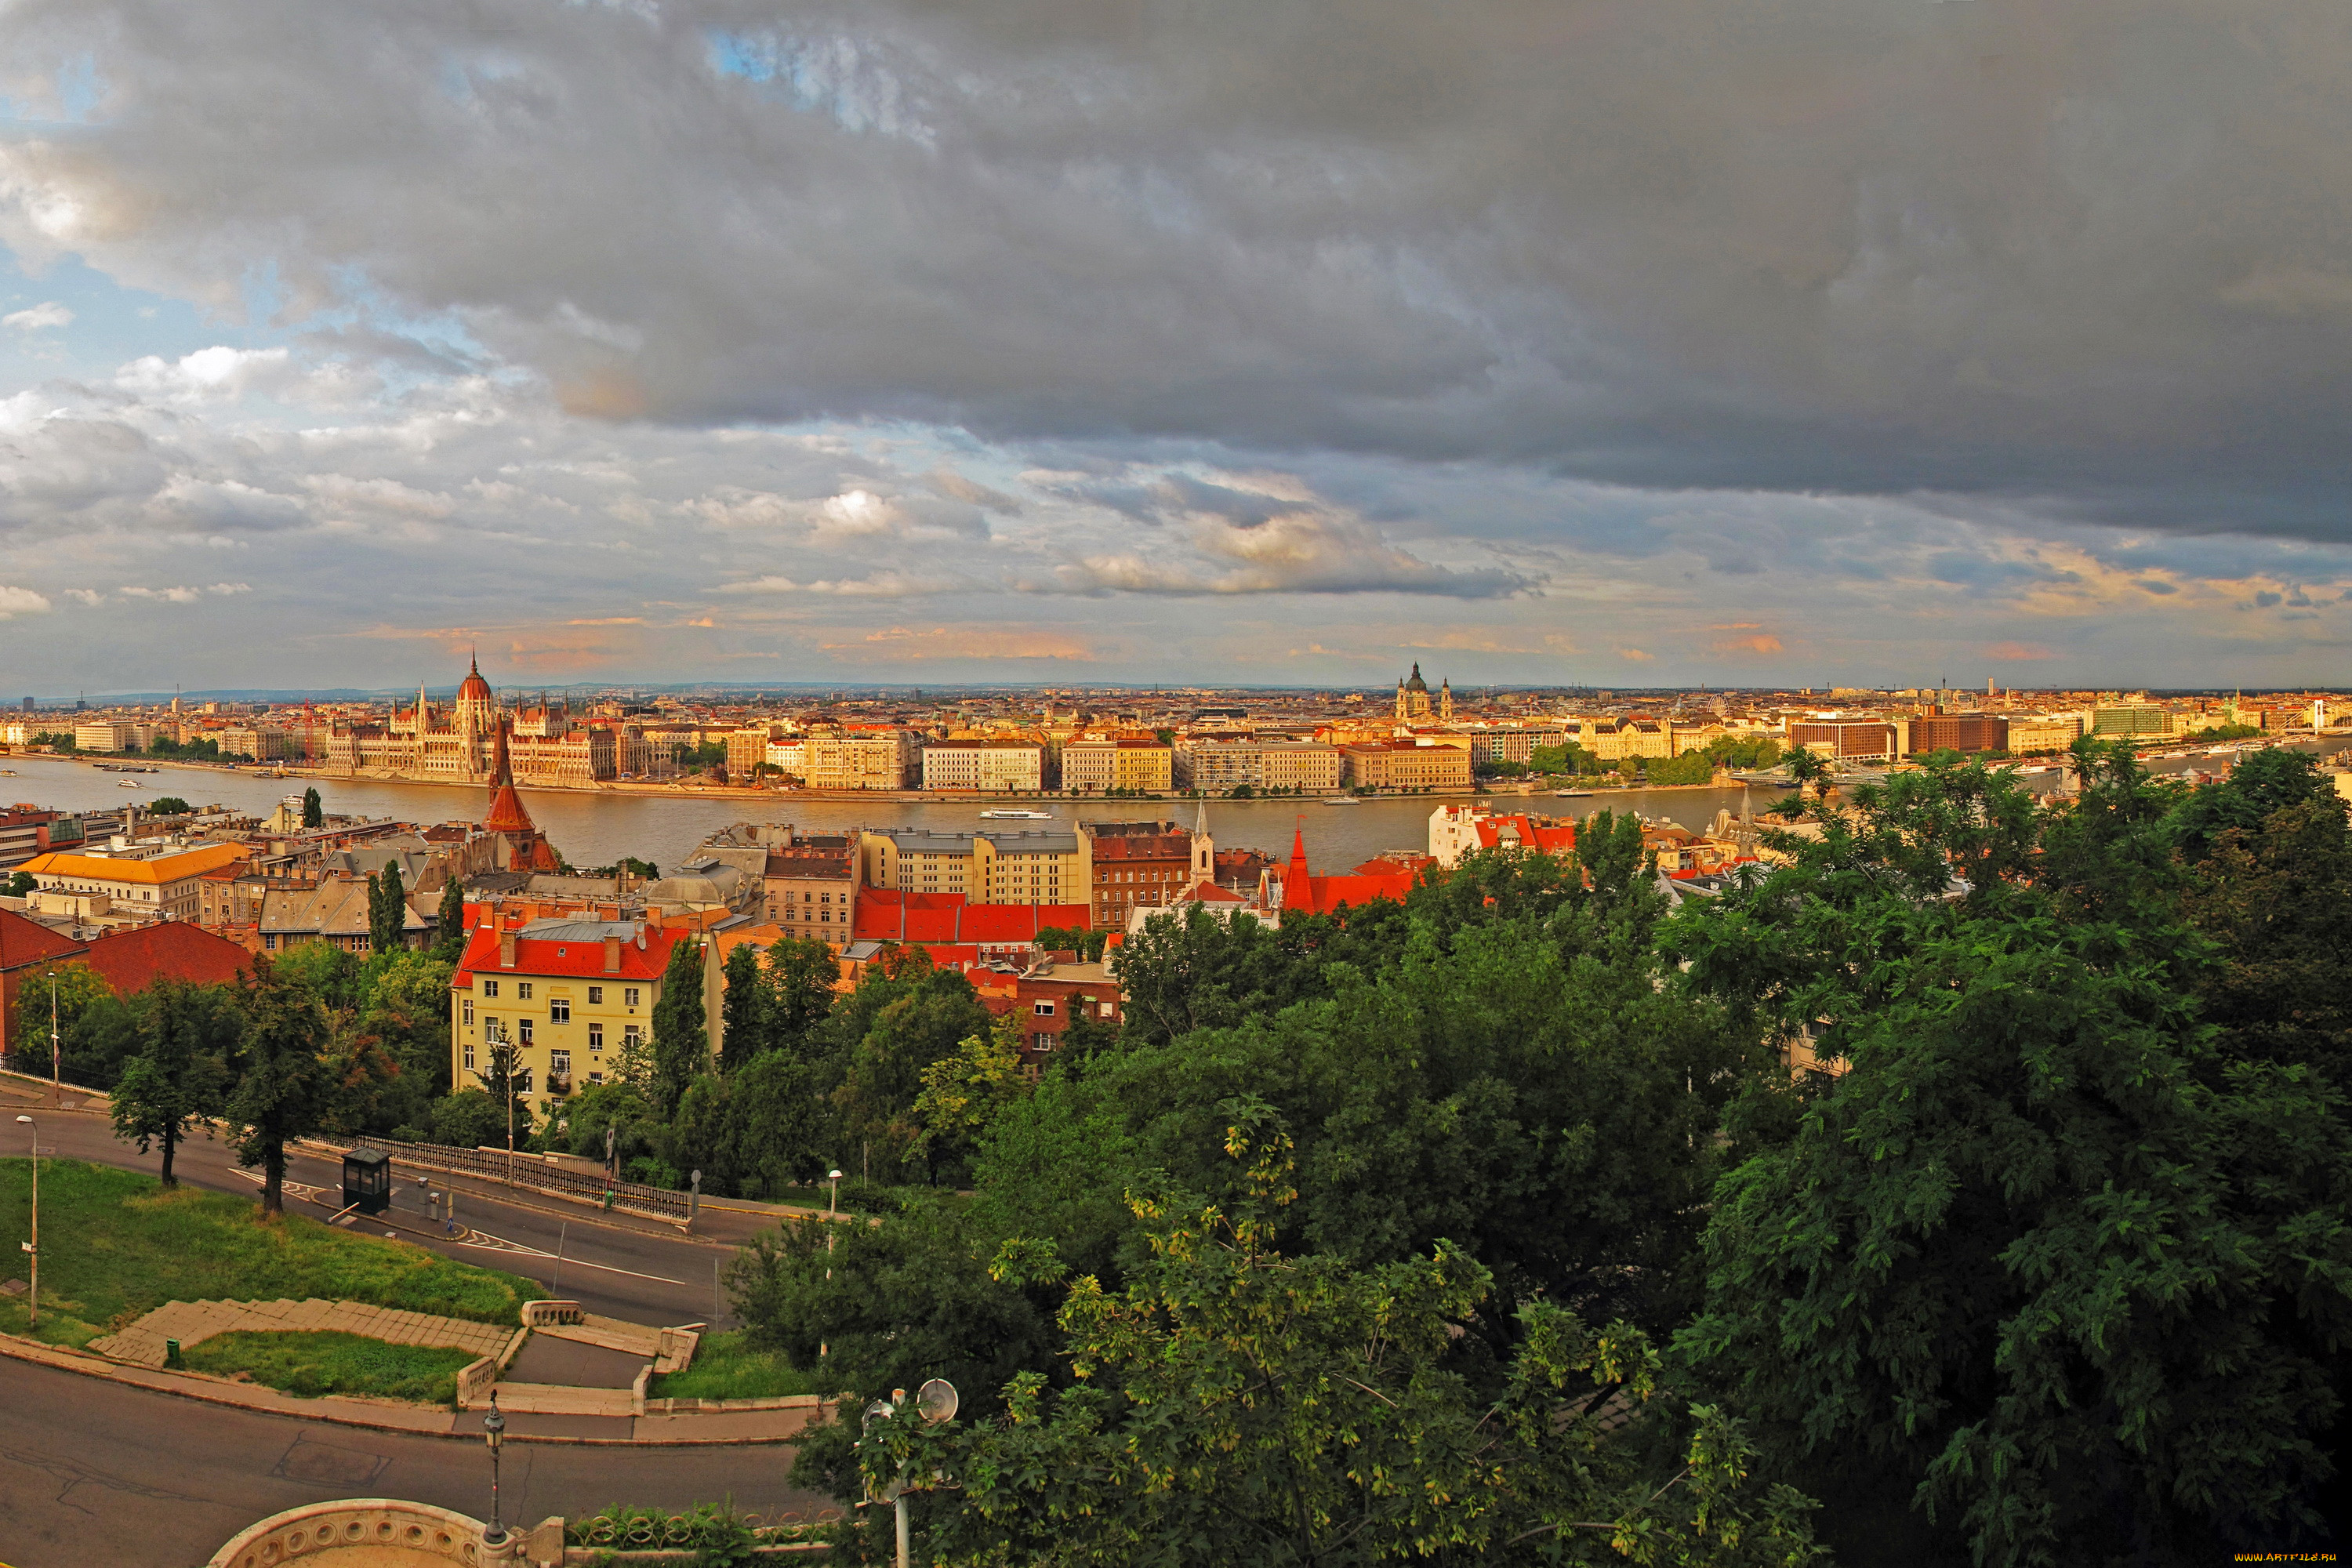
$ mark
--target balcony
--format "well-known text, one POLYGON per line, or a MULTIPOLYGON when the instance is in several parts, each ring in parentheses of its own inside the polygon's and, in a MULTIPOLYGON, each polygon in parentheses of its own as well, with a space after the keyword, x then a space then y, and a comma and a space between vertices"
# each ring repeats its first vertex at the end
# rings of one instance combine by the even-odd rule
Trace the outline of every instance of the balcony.
POLYGON ((546 1077, 545 1092, 551 1096, 567 1096, 572 1091, 573 1084, 572 1075, 568 1072, 558 1073, 551 1071, 546 1077))

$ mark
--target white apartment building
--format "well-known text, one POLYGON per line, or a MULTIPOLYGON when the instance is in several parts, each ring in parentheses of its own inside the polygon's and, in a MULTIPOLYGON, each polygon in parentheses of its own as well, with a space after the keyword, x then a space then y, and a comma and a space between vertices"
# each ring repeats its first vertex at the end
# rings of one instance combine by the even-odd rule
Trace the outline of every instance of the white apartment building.
POLYGON ((1043 789, 1044 747, 1033 742, 953 740, 926 743, 922 750, 922 778, 924 789, 969 789, 992 792, 1036 791, 1043 789))
POLYGON ((1179 740, 1173 752, 1176 783, 1206 793, 1221 793, 1246 784, 1254 789, 1296 789, 1305 793, 1328 793, 1340 787, 1341 762, 1339 749, 1325 742, 1265 739, 1228 739, 1194 736, 1179 740))
POLYGON ((805 783, 813 789, 857 790, 894 790, 905 788, 909 772, 915 767, 919 751, 913 732, 901 729, 872 729, 809 736, 805 742, 805 783))

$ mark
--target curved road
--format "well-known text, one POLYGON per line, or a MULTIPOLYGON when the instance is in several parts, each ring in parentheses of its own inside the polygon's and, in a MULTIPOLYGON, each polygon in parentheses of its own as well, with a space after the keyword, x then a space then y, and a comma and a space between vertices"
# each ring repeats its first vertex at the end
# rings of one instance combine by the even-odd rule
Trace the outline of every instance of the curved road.
MULTIPOLYGON (((410 1172, 396 1180, 392 1213, 367 1226, 453 1258, 531 1278, 599 1314, 662 1326, 702 1321, 716 1329, 737 1326, 719 1288, 718 1270, 751 1236, 774 1223, 772 1217, 705 1208, 692 1237, 662 1222, 617 1216, 533 1194, 508 1194, 495 1183, 433 1174, 433 1188, 446 1194, 456 1186, 457 1215, 469 1235, 450 1239, 410 1172)), ((79 1110, 50 1111, 46 1087, 0 1079, 0 1157, 22 1157, 30 1148, 29 1130, 14 1121, 20 1112, 36 1116, 43 1152, 155 1173, 161 1159, 115 1139, 106 1117, 79 1110)), ((185 1184, 257 1198, 257 1173, 240 1169, 224 1143, 199 1138, 177 1151, 174 1173, 185 1184)), ((289 1160, 288 1181, 320 1190, 328 1202, 301 1201, 289 1185, 288 1211, 324 1220, 339 1206, 340 1163, 332 1159, 297 1152, 289 1160)), ((71 1247, 69 1232, 50 1240, 53 1247, 71 1247)), ((81 1098, 68 1086, 67 1101, 81 1098)))
MULTIPOLYGON (((16 1568, 194 1568, 246 1524, 304 1502, 358 1496, 390 1496, 436 1503, 483 1519, 488 1512, 488 1463, 479 1441, 400 1435, 263 1415, 156 1394, 12 1360, 0 1360, 0 1561, 16 1568)), ((510 1439, 501 1459, 502 1515, 509 1522, 589 1514, 614 1502, 679 1508, 731 1498, 738 1507, 771 1517, 790 1510, 809 1518, 831 1500, 785 1484, 793 1449, 779 1446, 685 1448, 540 1444, 510 1439)))
MULTIPOLYGON (((199 1564, 244 1525, 301 1502, 373 1494, 408 1498, 487 1515, 488 1465, 479 1441, 375 1432, 199 1403, 0 1358, 0 1563, 11 1568, 199 1564)), ((469 1237, 453 1241, 434 1225, 412 1177, 398 1184, 393 1213, 369 1226, 458 1258, 556 1284, 561 1249, 560 1293, 600 1313, 647 1323, 733 1325, 723 1307, 714 1312, 714 1268, 770 1218, 706 1210, 693 1238, 658 1222, 615 1219, 536 1194, 504 1195, 494 1184, 460 1180, 457 1205, 469 1237)), ((542 1444, 510 1436, 502 1475, 508 1521, 590 1513, 614 1502, 677 1507, 730 1498, 751 1512, 812 1514, 832 1500, 785 1484, 793 1449, 783 1444, 689 1448, 542 1444)), ((35 1115, 43 1152, 153 1173, 160 1161, 114 1139, 104 1116, 47 1109, 47 1089, 0 1079, 0 1157, 22 1157, 31 1142, 15 1116, 35 1115)), ((179 1150, 175 1172, 186 1184, 255 1197, 259 1187, 221 1143, 199 1139, 179 1150)), ((341 1181, 336 1162, 298 1154, 288 1180, 332 1190, 341 1181)), ((289 1211, 325 1218, 331 1209, 289 1195, 289 1211)), ((70 1247, 71 1233, 52 1233, 47 1247, 70 1247)))

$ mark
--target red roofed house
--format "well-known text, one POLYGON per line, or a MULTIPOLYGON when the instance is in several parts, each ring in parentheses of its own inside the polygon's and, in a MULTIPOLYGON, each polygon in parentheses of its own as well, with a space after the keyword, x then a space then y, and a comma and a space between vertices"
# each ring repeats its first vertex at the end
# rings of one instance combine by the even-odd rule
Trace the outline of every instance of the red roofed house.
POLYGON ((88 946, 14 912, 0 910, 0 1055, 29 1051, 37 1038, 46 1066, 48 1017, 47 990, 44 977, 50 969, 80 957, 88 946), (31 1011, 19 1026, 20 990, 24 1005, 31 1011))
POLYGON ((1527 813, 1496 815, 1488 807, 1464 804, 1442 805, 1431 815, 1429 832, 1429 853, 1441 866, 1450 868, 1469 854, 1481 849, 1516 849, 1560 855, 1574 850, 1577 830, 1573 823, 1527 813))
POLYGON ((67 963, 81 963, 105 979, 119 997, 138 994, 163 977, 200 984, 234 982, 251 960, 247 949, 184 921, 169 921, 118 930, 88 942, 69 938, 11 911, 0 910, 0 1055, 37 1052, 47 1064, 47 1008, 46 977, 49 970, 67 963))
MULTIPOLYGON (((1052 928, 1085 930, 1089 924, 1090 906, 1084 904, 973 904, 961 893, 904 892, 892 888, 862 889, 855 917, 856 938, 929 947, 978 946, 1027 946, 1041 931, 1052 928)), ((947 962, 936 951, 934 962, 947 962)))
POLYGON ((1301 828, 1295 830, 1294 846, 1288 864, 1279 871, 1279 896, 1269 896, 1265 901, 1285 912, 1331 913, 1346 906, 1359 906, 1381 898, 1402 902, 1418 876, 1418 868, 1402 866, 1394 869, 1382 869, 1389 862, 1370 862, 1350 873, 1319 877, 1310 873, 1301 828))
POLYGON ((678 942, 700 940, 689 929, 656 927, 641 922, 556 918, 531 921, 517 930, 483 926, 473 931, 452 979, 452 1079, 459 1089, 479 1087, 475 1073, 488 1069, 488 1046, 503 1041, 514 1045, 520 1091, 542 1115, 579 1088, 604 1082, 625 1048, 649 1041, 651 1018, 672 950, 678 942))
POLYGON ((1102 963, 1078 963, 1068 953, 1052 954, 1018 973, 975 969, 967 973, 982 1005, 993 1016, 1017 1015, 1021 1023, 1021 1047, 1024 1063, 1033 1077, 1038 1075, 1072 1020, 1083 1014, 1115 1026, 1121 1018, 1119 988, 1102 963))

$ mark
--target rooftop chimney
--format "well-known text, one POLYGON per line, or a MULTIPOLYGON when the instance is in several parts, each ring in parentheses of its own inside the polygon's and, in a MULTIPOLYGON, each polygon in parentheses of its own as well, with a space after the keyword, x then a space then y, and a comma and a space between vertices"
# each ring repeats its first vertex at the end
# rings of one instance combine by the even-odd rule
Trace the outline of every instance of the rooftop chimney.
POLYGON ((499 933, 499 964, 502 969, 514 969, 517 962, 517 938, 513 931, 504 931, 499 933))
POLYGON ((621 968, 622 939, 616 935, 606 935, 604 940, 604 969, 606 973, 617 973, 621 968))

